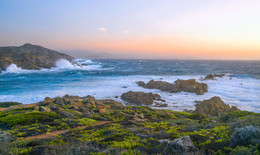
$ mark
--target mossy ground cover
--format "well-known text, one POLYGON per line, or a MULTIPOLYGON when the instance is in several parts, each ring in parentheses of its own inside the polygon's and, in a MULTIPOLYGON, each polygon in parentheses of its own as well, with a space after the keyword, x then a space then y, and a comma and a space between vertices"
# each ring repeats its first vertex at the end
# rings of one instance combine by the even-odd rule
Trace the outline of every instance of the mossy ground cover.
POLYGON ((5 108, 15 105, 19 105, 22 103, 14 102, 0 102, 0 108, 5 108))
POLYGON ((105 108, 105 112, 100 114, 98 106, 87 107, 82 105, 77 108, 68 105, 63 106, 52 104, 50 105, 51 112, 39 111, 34 108, 23 108, 7 111, 0 112, 0 127, 7 132, 11 133, 18 139, 10 143, 3 143, 4 148, 0 146, 0 151, 4 151, 15 154, 87 154, 115 154, 167 154, 168 143, 160 141, 162 140, 172 141, 177 138, 185 136, 190 136, 198 152, 205 153, 227 154, 241 150, 245 152, 258 152, 259 146, 252 145, 231 147, 230 144, 232 134, 239 128, 251 125, 256 126, 260 126, 260 115, 255 113, 242 111, 238 112, 229 113, 219 118, 213 118, 209 116, 192 113, 153 109, 143 106, 119 106, 109 103, 104 103, 101 108, 105 108), (40 139, 22 140, 24 138, 60 130, 66 130, 66 133, 48 138, 40 139), (99 124, 99 122, 108 122, 103 124, 99 124), (77 128, 83 126, 85 128, 77 128))

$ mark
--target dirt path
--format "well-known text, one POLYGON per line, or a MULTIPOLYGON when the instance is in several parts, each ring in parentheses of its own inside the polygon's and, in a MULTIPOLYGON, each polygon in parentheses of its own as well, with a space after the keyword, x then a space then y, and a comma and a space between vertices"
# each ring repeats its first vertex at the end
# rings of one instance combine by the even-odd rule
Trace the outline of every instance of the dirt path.
POLYGON ((0 108, 0 111, 3 111, 9 109, 7 108, 0 108))
MULTIPOLYGON (((47 133, 46 133, 39 135, 27 137, 21 140, 27 140, 34 139, 38 138, 39 139, 52 137, 53 136, 62 134, 69 131, 70 130, 58 130, 60 131, 55 131, 47 133)), ((73 129, 83 129, 87 127, 92 127, 105 124, 112 122, 110 121, 101 121, 97 124, 93 124, 90 126, 79 126, 73 129)))

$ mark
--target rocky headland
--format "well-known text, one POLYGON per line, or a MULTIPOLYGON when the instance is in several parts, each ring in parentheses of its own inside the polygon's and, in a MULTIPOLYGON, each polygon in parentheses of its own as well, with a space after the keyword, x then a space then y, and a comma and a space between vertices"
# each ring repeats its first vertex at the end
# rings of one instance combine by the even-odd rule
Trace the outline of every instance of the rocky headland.
POLYGON ((9 65, 14 64, 15 64, 23 69, 38 70, 44 68, 49 68, 57 66, 55 65, 56 61, 60 59, 65 59, 71 62, 74 58, 73 57, 66 54, 60 53, 37 45, 33 45, 28 43, 18 47, 14 46, 4 47, 0 47, 0 70, 5 70, 9 65))

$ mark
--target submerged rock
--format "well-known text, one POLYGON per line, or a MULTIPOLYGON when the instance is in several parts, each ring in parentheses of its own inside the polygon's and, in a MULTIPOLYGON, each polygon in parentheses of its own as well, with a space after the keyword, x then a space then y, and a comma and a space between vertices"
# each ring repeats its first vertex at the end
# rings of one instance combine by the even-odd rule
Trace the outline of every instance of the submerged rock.
POLYGON ((156 100, 161 100, 161 96, 158 94, 148 93, 140 92, 136 92, 130 91, 126 93, 124 93, 121 95, 121 99, 130 103, 136 104, 139 105, 145 104, 143 105, 149 105, 153 104, 153 101, 156 100))
POLYGON ((21 46, 17 47, 13 46, 7 47, 0 47, 0 70, 5 70, 9 65, 14 64, 24 69, 34 69, 38 70, 42 68, 48 68, 55 67, 56 65, 56 61, 61 59, 65 59, 71 62, 74 58, 66 54, 60 53, 40 46, 27 43, 21 46))
POLYGON ((168 92, 175 93, 183 91, 188 92, 195 93, 198 95, 202 95, 206 92, 207 92, 208 87, 207 84, 203 83, 199 83, 194 79, 190 79, 188 80, 177 80, 173 83, 171 83, 163 81, 157 81, 151 80, 146 84, 142 81, 135 82, 139 85, 138 86, 145 88, 152 89, 158 89, 162 91, 166 91, 168 92))
POLYGON ((155 102, 154 106, 152 107, 168 107, 168 104, 167 103, 163 103, 155 102))
POLYGON ((209 74, 205 77, 200 79, 203 81, 204 80, 216 80, 216 76, 217 77, 223 78, 221 77, 225 76, 225 74, 209 74))
POLYGON ((175 90, 174 84, 162 81, 158 81, 151 80, 146 84, 142 81, 135 82, 139 85, 138 86, 145 88, 152 89, 158 89, 164 91, 170 92, 174 92, 175 90))
POLYGON ((198 101, 194 101, 198 104, 195 105, 196 108, 194 112, 196 113, 205 114, 212 116, 218 117, 224 114, 224 113, 238 111, 239 109, 235 106, 231 106, 231 107, 227 104, 226 104, 222 101, 220 97, 215 96, 208 100, 198 101))

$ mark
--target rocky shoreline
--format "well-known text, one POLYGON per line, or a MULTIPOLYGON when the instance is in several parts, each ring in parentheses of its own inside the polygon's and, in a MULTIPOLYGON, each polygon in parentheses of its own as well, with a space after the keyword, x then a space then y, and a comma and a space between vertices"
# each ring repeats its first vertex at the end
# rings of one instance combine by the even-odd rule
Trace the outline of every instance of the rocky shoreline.
MULTIPOLYGON (((160 154, 164 155, 193 154, 238 154, 242 152, 244 154, 259 154, 260 146, 258 145, 260 141, 260 114, 241 110, 234 106, 227 105, 220 97, 215 96, 202 101, 195 101, 195 110, 183 110, 185 112, 157 109, 163 107, 166 109, 168 105, 167 101, 158 94, 155 93, 135 91, 129 91, 121 94, 120 98, 127 103, 125 104, 109 99, 101 100, 89 95, 84 97, 66 95, 62 97, 46 98, 42 101, 31 104, 25 104, 14 102, 0 102, 0 154, 10 155, 17 154, 37 154, 41 155, 58 154, 62 155, 67 154, 72 154, 77 155, 84 154, 141 155, 160 154)), ((11 64, 15 64, 19 67, 26 69, 37 69, 54 67, 57 60, 62 59, 73 61, 73 57, 35 45, 27 44, 19 47, 4 47, 0 48, 0 70, 4 70, 11 64)), ((194 93, 197 95, 203 95, 208 92, 209 86, 202 81, 209 80, 216 80, 226 75, 222 74, 210 74, 205 77, 201 78, 199 82, 194 79, 182 80, 180 79, 173 82, 159 81, 151 80, 146 83, 142 81, 135 82, 138 86, 148 90, 152 89, 156 89, 163 92, 176 93, 183 92, 194 93)))
POLYGON ((235 107, 231 107, 223 102, 219 97, 214 97, 208 100, 200 101, 196 101, 196 110, 187 112, 180 112, 168 110, 153 109, 146 106, 142 106, 155 100, 164 101, 157 94, 138 92, 129 92, 121 95, 122 97, 130 102, 136 102, 137 106, 125 106, 118 102, 111 100, 98 100, 91 96, 82 97, 66 95, 62 97, 51 98, 47 98, 43 101, 32 104, 26 105, 11 102, 0 103, 2 109, 0 113, 0 151, 5 154, 91 154, 95 153, 108 154, 201 154, 214 154, 218 153, 227 154, 234 154, 239 151, 243 150, 252 151, 259 149, 257 143, 260 139, 260 131, 259 126, 260 114, 246 111, 241 111, 235 107), (237 137, 236 134, 244 134, 245 131, 250 133, 247 137, 247 143, 243 143, 243 137, 237 137))

